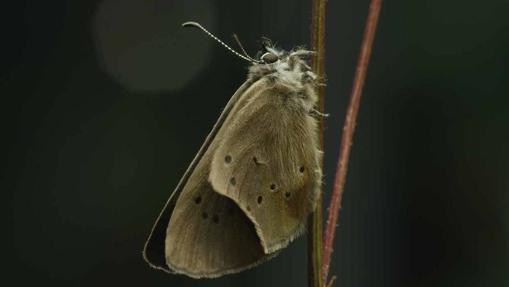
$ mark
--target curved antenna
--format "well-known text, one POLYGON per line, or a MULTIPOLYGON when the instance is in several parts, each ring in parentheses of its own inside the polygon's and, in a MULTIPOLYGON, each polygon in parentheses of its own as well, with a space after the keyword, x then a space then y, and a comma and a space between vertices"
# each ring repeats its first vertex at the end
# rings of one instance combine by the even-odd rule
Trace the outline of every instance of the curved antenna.
POLYGON ((198 23, 196 22, 190 21, 182 24, 183 27, 195 27, 200 29, 208 35, 226 48, 231 52, 241 58, 247 61, 255 63, 262 63, 262 61, 259 61, 252 58, 246 55, 246 56, 243 55, 239 53, 226 44, 218 38, 203 27, 198 23))

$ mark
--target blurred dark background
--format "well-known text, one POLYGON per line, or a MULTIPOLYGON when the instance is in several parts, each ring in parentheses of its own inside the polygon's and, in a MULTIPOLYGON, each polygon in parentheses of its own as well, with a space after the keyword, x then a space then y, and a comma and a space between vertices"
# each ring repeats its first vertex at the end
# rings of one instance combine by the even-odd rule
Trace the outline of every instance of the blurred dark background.
MULTIPOLYGON (((309 42, 310 1, 201 1, 142 0, 58 1, 14 1, 2 7, 0 78, 3 166, 2 176, 3 212, 3 281, 16 280, 17 285, 86 286, 126 285, 130 286, 306 286, 305 236, 299 239, 276 258, 258 268, 219 279, 198 281, 149 269, 141 257, 142 246, 159 211, 193 157, 230 96, 245 79, 247 63, 239 59, 196 30, 179 27, 186 20, 198 21, 229 43, 233 43, 231 33, 237 33, 251 54, 260 48, 260 36, 267 36, 286 49, 309 42)), ((337 236, 331 273, 339 276, 335 286, 509 286, 509 84, 507 75, 509 63, 509 2, 505 0, 469 1, 394 1, 384 1, 362 101, 337 236)), ((327 20, 327 66, 326 131, 324 196, 327 202, 331 188, 340 134, 369 1, 329 0, 327 20)))

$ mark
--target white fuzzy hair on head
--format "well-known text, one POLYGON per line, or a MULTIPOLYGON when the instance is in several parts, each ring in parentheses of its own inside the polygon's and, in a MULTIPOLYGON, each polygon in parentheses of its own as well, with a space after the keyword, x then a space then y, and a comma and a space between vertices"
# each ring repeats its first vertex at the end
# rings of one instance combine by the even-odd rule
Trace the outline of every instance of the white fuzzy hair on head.
POLYGON ((249 68, 249 78, 255 80, 265 76, 268 76, 287 85, 297 87, 301 87, 307 84, 316 84, 317 76, 311 70, 310 66, 304 60, 314 53, 314 52, 300 48, 295 49, 291 51, 287 51, 273 47, 266 47, 267 52, 277 56, 277 60, 271 63, 253 63, 249 68))

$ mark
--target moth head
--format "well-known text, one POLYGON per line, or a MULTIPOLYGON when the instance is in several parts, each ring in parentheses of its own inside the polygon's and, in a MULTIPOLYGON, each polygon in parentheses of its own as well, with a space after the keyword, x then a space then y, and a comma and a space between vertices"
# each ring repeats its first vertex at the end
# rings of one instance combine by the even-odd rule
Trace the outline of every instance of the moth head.
POLYGON ((235 33, 234 37, 242 52, 241 54, 222 41, 207 30, 198 23, 194 22, 186 22, 182 24, 185 27, 194 27, 201 30, 238 57, 243 59, 251 63, 249 70, 249 77, 256 80, 265 76, 269 76, 273 79, 278 79, 290 85, 300 86, 308 84, 315 84, 316 76, 306 62, 307 58, 315 52, 298 47, 288 51, 276 48, 268 39, 264 38, 262 40, 264 51, 257 54, 262 56, 253 58, 246 52, 235 33))
POLYGON ((310 66, 307 63, 310 56, 315 53, 301 47, 297 47, 289 51, 284 50, 273 46, 265 46, 263 51, 258 53, 256 58, 259 59, 259 62, 253 62, 249 68, 249 77, 255 80, 267 76, 272 79, 294 86, 303 85, 307 83, 314 84, 317 77, 311 70, 310 66))

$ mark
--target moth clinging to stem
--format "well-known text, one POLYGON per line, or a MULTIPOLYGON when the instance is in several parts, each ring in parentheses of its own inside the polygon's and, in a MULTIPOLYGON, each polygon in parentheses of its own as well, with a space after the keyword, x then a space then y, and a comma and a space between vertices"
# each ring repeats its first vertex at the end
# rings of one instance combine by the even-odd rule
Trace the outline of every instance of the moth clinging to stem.
POLYGON ((233 53, 251 63, 247 78, 230 99, 207 138, 170 197, 157 219, 143 250, 144 259, 153 267, 172 273, 184 274, 194 278, 211 278, 241 271, 254 266, 274 256, 304 231, 307 216, 315 209, 321 186, 321 153, 318 143, 318 119, 322 114, 315 110, 317 95, 315 91, 319 81, 305 61, 313 52, 298 48, 288 51, 280 50, 268 43, 256 59, 251 57, 241 48, 244 54, 240 54, 221 41, 196 22, 187 22, 182 25, 199 28, 233 53))

